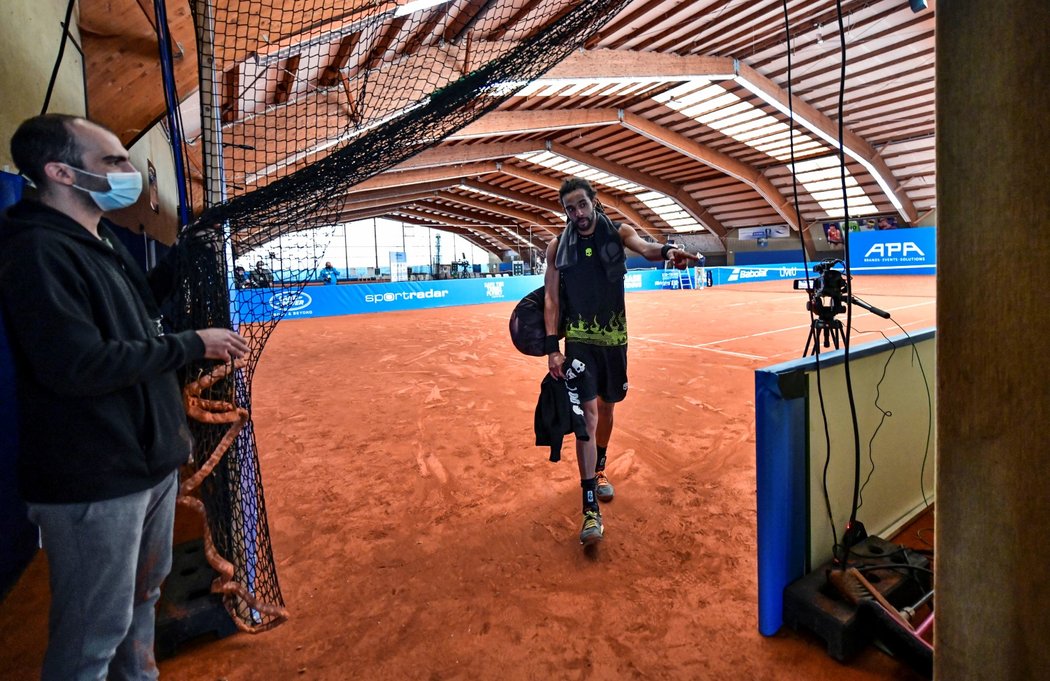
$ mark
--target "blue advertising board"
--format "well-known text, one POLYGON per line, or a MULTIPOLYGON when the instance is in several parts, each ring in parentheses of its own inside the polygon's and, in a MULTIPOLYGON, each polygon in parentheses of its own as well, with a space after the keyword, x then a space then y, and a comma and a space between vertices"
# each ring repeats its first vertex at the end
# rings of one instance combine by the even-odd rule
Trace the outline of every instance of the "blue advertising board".
POLYGON ((936 274, 936 229, 932 227, 919 227, 915 228, 850 232, 848 238, 851 271, 856 273, 901 274, 936 274))
POLYGON ((261 322, 276 318, 295 319, 466 305, 505 301, 516 301, 544 283, 541 274, 517 277, 504 277, 455 280, 432 280, 394 283, 367 283, 333 286, 313 286, 302 288, 251 290, 249 294, 241 297, 240 311, 242 322, 261 322))
MULTIPOLYGON (((343 315, 469 305, 497 302, 516 302, 533 290, 543 285, 544 278, 541 274, 509 277, 415 281, 394 283, 364 283, 334 286, 310 286, 300 289, 295 287, 239 291, 238 313, 244 323, 269 321, 276 318, 297 319, 343 315)), ((678 270, 651 269, 630 271, 625 276, 625 291, 652 291, 685 288, 682 275, 678 270)), ((694 280, 690 284, 697 289, 702 285, 694 280)), ((709 276, 707 286, 714 282, 709 276)))
MULTIPOLYGON (((533 290, 543 285, 543 275, 416 281, 392 283, 362 283, 334 286, 313 286, 241 291, 238 311, 241 320, 248 323, 266 321, 277 318, 294 319, 468 305, 519 300, 533 290)), ((623 279, 626 292, 683 289, 771 281, 805 279, 804 263, 781 263, 779 264, 697 268, 690 269, 687 276, 678 270, 652 269, 629 270, 623 279)), ((886 246, 880 249, 890 257, 915 257, 909 240, 904 238, 899 246, 886 246)), ((894 269, 882 265, 868 269, 866 273, 892 273, 894 269)), ((932 254, 934 250, 924 239, 918 247, 932 254)), ((923 269, 903 269, 903 273, 926 274, 923 269)), ((903 233, 917 230, 895 230, 903 233)))

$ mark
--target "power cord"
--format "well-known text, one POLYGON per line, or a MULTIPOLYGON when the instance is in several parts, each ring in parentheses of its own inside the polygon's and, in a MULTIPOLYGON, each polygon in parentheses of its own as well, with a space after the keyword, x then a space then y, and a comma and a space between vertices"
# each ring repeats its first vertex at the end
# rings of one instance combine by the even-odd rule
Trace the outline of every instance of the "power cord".
POLYGON ((46 114, 48 110, 59 71, 63 60, 66 44, 70 36, 70 24, 76 0, 69 0, 66 11, 64 20, 62 25, 63 29, 63 33, 50 79, 41 111, 41 114, 46 114))
MULTIPOLYGON (((811 291, 813 287, 809 271, 809 264, 803 232, 801 213, 799 206, 794 138, 795 128, 792 87, 792 60, 791 27, 787 0, 783 0, 783 7, 787 53, 787 86, 789 129, 789 147, 793 204, 801 249, 807 290, 811 291)), ((819 341, 815 339, 815 359, 817 390, 824 432, 826 454, 822 474, 823 483, 822 487, 825 506, 833 538, 832 549, 834 555, 838 555, 839 542, 831 504, 828 486, 828 475, 831 453, 830 432, 822 385, 819 341)), ((812 329, 816 319, 816 314, 812 306, 806 306, 810 314, 812 329)))

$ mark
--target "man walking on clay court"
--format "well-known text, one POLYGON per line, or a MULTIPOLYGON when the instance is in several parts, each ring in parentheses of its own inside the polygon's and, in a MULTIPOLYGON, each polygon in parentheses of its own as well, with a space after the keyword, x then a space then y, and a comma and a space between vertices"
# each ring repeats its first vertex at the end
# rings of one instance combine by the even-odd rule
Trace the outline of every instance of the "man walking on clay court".
POLYGON ((544 320, 547 335, 544 346, 551 377, 569 381, 578 392, 585 418, 588 441, 576 440, 576 449, 583 499, 583 520, 580 535, 581 545, 593 545, 602 539, 605 530, 598 503, 613 500, 614 489, 605 472, 607 447, 612 433, 615 404, 623 400, 628 389, 627 368, 627 335, 624 287, 626 247, 651 261, 671 260, 677 268, 684 268, 699 258, 674 246, 647 242, 640 237, 632 226, 611 221, 596 202, 596 192, 589 182, 580 178, 571 178, 562 184, 559 194, 568 221, 565 230, 548 245, 546 253, 544 320), (565 352, 560 351, 558 329, 560 319, 565 323, 565 352))

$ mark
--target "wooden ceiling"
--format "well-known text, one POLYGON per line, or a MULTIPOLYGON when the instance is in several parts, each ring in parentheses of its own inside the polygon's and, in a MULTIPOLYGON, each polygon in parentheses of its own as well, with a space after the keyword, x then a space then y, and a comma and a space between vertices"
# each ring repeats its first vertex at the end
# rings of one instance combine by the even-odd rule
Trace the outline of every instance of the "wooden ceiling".
MULTIPOLYGON (((841 81, 842 53, 836 1, 789 0, 786 26, 783 0, 633 0, 577 52, 488 115, 400 165, 354 186, 339 209, 342 220, 379 216, 466 234, 492 251, 507 250, 526 233, 538 249, 562 228, 556 188, 567 175, 589 171, 607 210, 658 240, 679 232, 725 235, 737 227, 807 223, 842 216, 837 166, 840 82, 844 82, 841 138, 848 172, 850 216, 889 215, 908 225, 935 207, 934 124, 934 3, 914 13, 906 0, 841 0, 846 56, 845 81, 841 81), (791 171, 788 111, 794 115, 795 173, 791 171)), ((397 3, 215 0, 215 16, 239 31, 216 41, 216 68, 222 75, 223 141, 252 149, 229 153, 226 170, 232 195, 249 191, 277 169, 287 173, 316 157, 324 143, 354 123, 353 77, 387 63, 451 64, 448 79, 471 68, 468 28, 476 40, 513 42, 528 38, 531 17, 545 5, 571 5, 573 0, 452 0, 387 23, 366 40, 345 28, 362 14, 397 3), (279 108, 284 115, 310 116, 314 138, 307 140, 275 132, 266 117, 279 108), (290 8, 301 21, 286 35, 273 17, 290 8)), ((148 0, 81 0, 80 24, 86 58, 90 114, 129 142, 165 114, 151 4, 148 0)), ((168 1, 168 22, 176 47, 175 71, 187 139, 199 140, 196 50, 188 1, 168 1)), ((391 113, 434 85, 421 79, 389 86, 391 113)), ((190 149, 196 181, 201 181, 199 145, 190 149)))

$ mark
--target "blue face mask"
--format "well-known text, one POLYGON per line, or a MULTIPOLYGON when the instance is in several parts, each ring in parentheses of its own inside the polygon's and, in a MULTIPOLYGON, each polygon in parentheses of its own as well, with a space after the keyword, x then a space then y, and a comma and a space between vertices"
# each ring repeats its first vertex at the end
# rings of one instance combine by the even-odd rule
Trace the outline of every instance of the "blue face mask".
POLYGON ((140 196, 142 189, 142 176, 137 172, 111 172, 103 176, 70 166, 77 173, 108 182, 109 191, 93 191, 74 184, 73 187, 88 193, 100 209, 105 212, 125 208, 134 204, 140 196))

